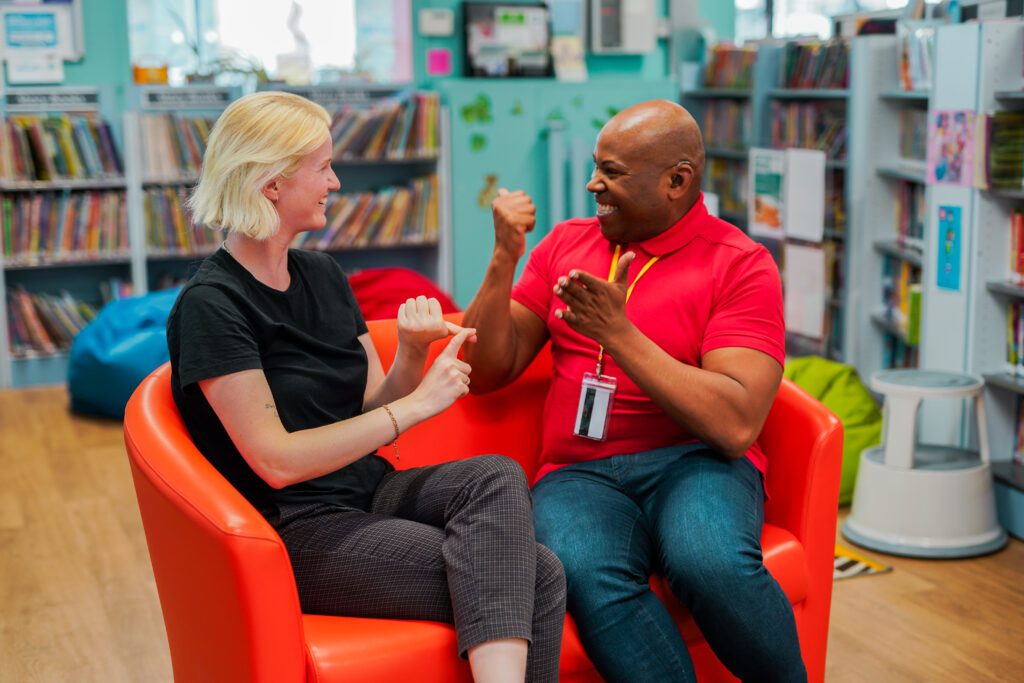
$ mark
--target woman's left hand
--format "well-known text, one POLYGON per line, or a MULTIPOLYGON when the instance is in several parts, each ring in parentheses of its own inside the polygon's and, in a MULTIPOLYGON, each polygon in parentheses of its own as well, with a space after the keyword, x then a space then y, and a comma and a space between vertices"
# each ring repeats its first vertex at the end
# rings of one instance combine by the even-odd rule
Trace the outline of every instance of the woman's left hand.
POLYGON ((398 333, 399 343, 424 352, 431 343, 457 333, 462 327, 444 320, 440 304, 436 298, 428 298, 422 295, 414 299, 410 298, 399 307, 397 318, 398 333))

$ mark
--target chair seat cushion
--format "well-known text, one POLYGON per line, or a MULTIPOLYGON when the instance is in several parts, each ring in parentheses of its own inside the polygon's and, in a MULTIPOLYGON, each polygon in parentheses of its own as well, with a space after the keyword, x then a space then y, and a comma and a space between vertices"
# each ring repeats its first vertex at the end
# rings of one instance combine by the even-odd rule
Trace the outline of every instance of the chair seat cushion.
MULTIPOLYGON (((395 680, 413 680, 424 683, 471 680, 468 664, 455 656, 456 638, 452 626, 435 622, 303 615, 307 649, 307 680, 322 683, 395 680)), ((762 532, 762 548, 766 567, 780 584, 792 605, 800 602, 807 596, 808 576, 804 548, 791 533, 767 523, 762 532)), ((651 586, 668 607, 687 641, 701 639, 700 633, 689 614, 672 595, 663 577, 652 577, 651 586)), ((571 619, 567 619, 561 662, 562 673, 580 672, 593 668, 584 653, 571 619)))

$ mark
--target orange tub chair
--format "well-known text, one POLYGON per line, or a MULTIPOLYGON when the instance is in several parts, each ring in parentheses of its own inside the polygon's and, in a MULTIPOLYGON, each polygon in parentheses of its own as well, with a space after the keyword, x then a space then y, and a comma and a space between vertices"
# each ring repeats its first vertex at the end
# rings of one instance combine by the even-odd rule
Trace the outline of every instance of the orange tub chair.
MULTIPOLYGON (((190 439, 171 398, 169 365, 163 365, 143 381, 128 403, 124 425, 126 444, 166 627, 175 680, 181 683, 195 681, 257 681, 271 683, 416 681, 420 683, 470 681, 468 665, 456 655, 454 630, 449 625, 432 622, 322 616, 301 612, 289 558, 279 536, 251 505, 201 456, 190 439)), ((838 418, 807 394, 785 379, 759 439, 771 462, 767 482, 770 495, 762 541, 766 566, 781 584, 794 607, 803 655, 812 681, 823 681, 832 585, 834 540, 843 435, 838 418)), ((440 416, 409 430, 401 438, 401 467, 418 466, 485 453, 501 453, 516 459, 531 477, 537 471, 543 403, 551 372, 551 358, 545 350, 515 383, 496 393, 465 397, 440 416)), ((735 681, 715 658, 690 618, 656 576, 651 582, 678 620, 691 652, 701 681, 735 681)), ((562 681, 601 681, 583 651, 571 619, 567 619, 561 662, 562 681)), ((395 321, 370 322, 371 336, 386 368, 391 363, 397 343, 395 321)))

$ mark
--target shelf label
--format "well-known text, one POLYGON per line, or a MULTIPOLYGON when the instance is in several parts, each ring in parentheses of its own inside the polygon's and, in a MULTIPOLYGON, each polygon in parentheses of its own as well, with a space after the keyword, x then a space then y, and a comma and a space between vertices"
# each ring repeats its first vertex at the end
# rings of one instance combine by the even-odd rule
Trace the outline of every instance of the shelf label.
POLYGON ((22 111, 63 110, 67 111, 98 110, 99 102, 98 90, 89 88, 67 89, 58 89, 34 88, 30 90, 9 90, 4 94, 7 111, 22 111))
POLYGON ((160 88, 143 90, 142 108, 150 110, 179 109, 224 109, 233 99, 231 89, 227 88, 204 88, 200 89, 182 88, 160 88))
POLYGON ((301 87, 285 86, 280 90, 296 94, 319 104, 329 111, 340 109, 344 105, 367 105, 396 95, 400 89, 391 88, 348 86, 319 86, 301 87))

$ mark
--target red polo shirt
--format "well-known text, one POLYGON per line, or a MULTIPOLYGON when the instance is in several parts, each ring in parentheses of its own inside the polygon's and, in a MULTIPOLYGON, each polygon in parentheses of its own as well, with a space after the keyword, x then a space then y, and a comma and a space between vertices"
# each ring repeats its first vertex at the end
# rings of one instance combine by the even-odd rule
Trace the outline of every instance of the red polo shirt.
MULTIPOLYGON (((637 255, 629 267, 629 283, 652 257, 659 257, 636 286, 626 306, 627 316, 641 332, 679 361, 700 368, 702 354, 721 347, 745 347, 765 352, 781 364, 785 363, 783 303, 779 270, 767 250, 727 222, 709 215, 702 199, 670 229, 646 241, 623 245, 622 253, 632 249, 637 255)), ((572 219, 556 226, 531 252, 525 269, 511 296, 545 321, 553 343, 554 377, 546 402, 542 439, 542 465, 538 478, 565 464, 636 452, 695 441, 695 437, 672 420, 625 375, 611 356, 605 356, 604 373, 617 377, 617 389, 604 442, 591 440, 573 435, 582 375, 595 370, 598 344, 577 333, 553 314, 564 305, 553 292, 554 282, 574 268, 607 278, 615 245, 602 237, 597 218, 572 219)), ((745 454, 759 471, 766 472, 766 458, 756 443, 745 454)))

